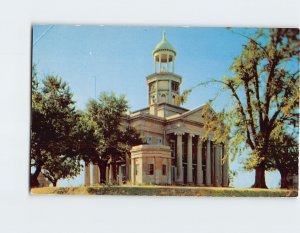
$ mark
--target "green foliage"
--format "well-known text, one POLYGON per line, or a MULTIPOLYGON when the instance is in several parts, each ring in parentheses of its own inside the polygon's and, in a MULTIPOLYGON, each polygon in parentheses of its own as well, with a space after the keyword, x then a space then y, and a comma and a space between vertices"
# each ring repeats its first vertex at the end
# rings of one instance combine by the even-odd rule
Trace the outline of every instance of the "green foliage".
POLYGON ((299 68, 297 65, 297 55, 299 51, 299 31, 296 29, 272 29, 268 31, 264 30, 258 30, 255 39, 249 38, 249 42, 245 45, 242 54, 236 58, 231 68, 235 76, 231 78, 225 77, 223 80, 225 88, 231 91, 233 97, 236 104, 234 118, 236 123, 232 126, 237 129, 241 129, 245 133, 235 135, 244 138, 251 150, 251 154, 244 167, 250 170, 265 162, 269 155, 268 151, 270 148, 270 138, 277 140, 284 127, 288 125, 297 128, 298 122, 299 77, 298 79, 299 68))
POLYGON ((96 158, 98 155, 97 146, 98 148, 98 142, 99 138, 97 136, 96 132, 96 128, 97 128, 95 123, 90 117, 88 113, 84 112, 78 112, 79 118, 75 127, 75 132, 77 140, 78 138, 76 145, 78 149, 78 156, 85 161, 89 162, 91 158, 96 158))
MULTIPOLYGON (((78 153, 74 144, 77 140, 76 135, 74 130, 78 119, 78 114, 76 113, 72 94, 68 86, 60 77, 48 76, 43 80, 43 85, 41 88, 37 79, 36 67, 33 67, 32 78, 32 107, 31 130, 31 167, 33 167, 35 171, 31 176, 31 186, 37 186, 37 176, 43 169, 43 173, 48 174, 56 178, 58 173, 57 163, 60 161, 60 156, 68 157, 76 160, 78 153), (49 167, 49 171, 45 170, 49 167), (51 174, 53 170, 55 174, 51 174)), ((64 163, 62 166, 66 167, 71 165, 64 163)), ((65 172, 62 176, 66 176, 65 172)))
POLYGON ((110 155, 118 155, 119 153, 118 142, 119 144, 121 133, 121 121, 122 117, 125 117, 125 114, 128 108, 128 104, 124 96, 117 97, 114 93, 109 94, 105 93, 102 93, 99 98, 98 101, 94 100, 90 100, 88 104, 88 116, 90 121, 94 128, 95 135, 97 139, 97 145, 96 149, 98 153, 95 157, 100 158, 100 160, 107 161, 110 155))
POLYGON ((77 115, 69 88, 60 78, 49 76, 43 81, 44 87, 40 90, 36 90, 33 92, 32 103, 33 108, 31 125, 32 133, 32 147, 40 152, 56 154, 59 155, 73 152, 70 148, 73 139, 72 134, 73 127, 76 125, 77 115))
POLYGON ((230 170, 228 176, 229 182, 229 186, 232 186, 235 176, 236 178, 238 174, 238 172, 234 170, 230 170))
POLYGON ((115 167, 116 161, 120 159, 125 161, 125 156, 128 155, 131 147, 142 143, 139 133, 134 128, 130 127, 126 121, 127 118, 128 104, 123 94, 119 97, 112 93, 109 94, 104 92, 100 95, 98 100, 90 100, 88 104, 87 114, 85 119, 86 125, 89 125, 89 129, 85 128, 84 133, 89 132, 90 138, 85 144, 89 145, 92 153, 86 153, 83 157, 86 162, 92 162, 102 167, 100 170, 102 183, 104 181, 105 172, 102 171, 104 170, 109 160, 113 165, 113 174, 116 174, 115 167))
POLYGON ((58 180, 60 179, 73 178, 80 174, 82 167, 79 160, 72 158, 64 156, 49 156, 49 158, 45 163, 43 166, 42 172, 45 177, 54 185, 52 186, 56 186, 58 180))
POLYGON ((293 175, 298 175, 298 170, 299 152, 298 143, 296 139, 290 135, 284 132, 282 132, 282 134, 274 139, 272 138, 270 141, 269 153, 268 160, 269 163, 267 164, 269 169, 273 170, 277 169, 282 173, 293 175))
POLYGON ((37 77, 36 69, 34 65, 32 75, 32 112, 31 135, 31 165, 34 169, 31 179, 32 186, 38 186, 37 181, 37 176, 41 171, 55 186, 58 179, 76 177, 80 172, 81 168, 80 161, 82 159, 87 163, 92 162, 99 165, 106 165, 109 159, 115 161, 118 159, 124 159, 133 145, 141 144, 142 142, 139 135, 134 128, 127 125, 123 125, 123 120, 126 119, 126 113, 128 109, 128 104, 124 96, 117 97, 114 93, 110 94, 105 93, 101 94, 98 100, 91 100, 88 104, 88 112, 76 112, 73 99, 69 87, 61 78, 50 76, 46 77, 43 81, 43 86, 40 87, 37 77))
POLYGON ((136 131, 137 130, 129 125, 123 130, 121 130, 120 134, 119 145, 119 149, 122 156, 123 154, 123 156, 127 154, 127 156, 130 152, 131 147, 134 146, 138 145, 143 144, 143 142, 141 138, 139 133, 136 131))

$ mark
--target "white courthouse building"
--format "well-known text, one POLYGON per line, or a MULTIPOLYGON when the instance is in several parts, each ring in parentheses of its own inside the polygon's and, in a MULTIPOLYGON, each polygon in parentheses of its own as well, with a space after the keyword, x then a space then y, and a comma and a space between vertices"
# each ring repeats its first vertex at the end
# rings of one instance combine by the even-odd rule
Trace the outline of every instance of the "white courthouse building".
MULTIPOLYGON (((146 77, 146 81, 148 86, 148 106, 144 108, 131 113, 124 121, 125 124, 129 124, 137 129, 146 144, 136 146, 131 149, 131 155, 126 158, 126 160, 118 162, 118 183, 128 181, 133 184, 187 185, 204 186, 222 186, 227 187, 229 183, 228 176, 229 171, 228 164, 228 159, 223 159, 225 154, 225 147, 221 144, 216 144, 210 140, 204 140, 205 130, 204 128, 203 105, 191 110, 180 107, 175 98, 180 95, 180 87, 183 78, 179 75, 175 73, 175 61, 177 53, 175 49, 167 40, 164 33, 162 40, 157 45, 153 51, 154 63, 154 73, 146 77)), ((99 183, 99 173, 98 166, 87 166, 85 172, 85 184, 99 183), (89 181, 93 176, 93 182, 89 181), (92 177, 89 172, 93 173, 92 177)), ((110 180, 110 172, 107 168, 107 179, 110 180)))

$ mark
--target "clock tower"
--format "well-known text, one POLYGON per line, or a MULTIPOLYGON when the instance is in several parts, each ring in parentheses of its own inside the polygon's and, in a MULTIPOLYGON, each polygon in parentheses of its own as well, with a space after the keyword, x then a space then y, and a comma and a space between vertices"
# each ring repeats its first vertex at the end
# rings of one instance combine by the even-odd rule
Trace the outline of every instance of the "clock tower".
POLYGON ((148 85, 148 95, 149 113, 153 115, 157 115, 157 110, 159 106, 167 106, 165 105, 179 106, 175 98, 180 95, 180 85, 182 81, 182 77, 174 73, 175 67, 176 50, 167 40, 165 32, 164 31, 162 40, 159 42, 153 51, 154 63, 154 73, 145 78, 148 85))

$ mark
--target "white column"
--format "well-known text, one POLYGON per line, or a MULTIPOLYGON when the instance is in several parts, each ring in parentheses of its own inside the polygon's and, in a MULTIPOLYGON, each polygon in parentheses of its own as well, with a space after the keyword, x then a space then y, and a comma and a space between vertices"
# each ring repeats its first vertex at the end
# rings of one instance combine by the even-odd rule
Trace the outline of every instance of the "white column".
POLYGON ((222 145, 220 144, 218 144, 219 150, 219 156, 218 161, 219 159, 218 166, 218 172, 219 170, 218 175, 219 185, 222 186, 222 179, 223 175, 222 177, 223 172, 222 165, 222 145))
POLYGON ((172 87, 171 82, 173 81, 169 80, 168 83, 169 81, 168 86, 169 89, 168 94, 168 103, 170 104, 174 104, 172 101, 172 93, 171 95, 172 91, 172 87))
POLYGON ((159 53, 159 74, 161 71, 161 55, 159 53))
POLYGON ((193 182, 193 178, 192 167, 193 169, 192 160, 192 136, 190 133, 188 137, 187 152, 187 182, 188 184, 192 184, 193 182))
POLYGON ((212 176, 211 178, 212 182, 212 186, 216 186, 217 180, 216 169, 217 171, 216 167, 217 163, 216 165, 216 158, 217 148, 215 143, 213 143, 213 148, 211 156, 211 160, 212 162, 211 167, 212 171, 211 172, 212 176))
POLYGON ((167 54, 167 72, 170 72, 169 67, 169 54, 167 54))
POLYGON ((203 186, 203 178, 202 161, 202 142, 200 137, 199 136, 197 143, 197 185, 202 186, 203 186))
POLYGON ((221 159, 220 154, 221 156, 220 148, 220 144, 216 144, 215 149, 216 147, 215 152, 215 185, 218 187, 222 186, 221 185, 221 159))
POLYGON ((97 164, 93 164, 93 184, 99 184, 99 168, 97 164))
POLYGON ((167 170, 168 168, 167 172, 168 170, 168 184, 172 184, 172 173, 171 169, 172 169, 171 159, 172 158, 168 159, 168 165, 167 170))
POLYGON ((132 180, 130 180, 132 184, 135 184, 135 169, 134 162, 134 158, 131 157, 131 168, 130 166, 131 174, 131 175, 130 179, 132 180))
POLYGON ((211 186, 211 153, 210 140, 208 140, 207 143, 206 159, 206 186, 211 186))
POLYGON ((90 186, 90 163, 86 164, 85 165, 85 186, 90 186))
POLYGON ((159 184, 159 178, 157 172, 156 166, 157 166, 156 156, 154 156, 154 176, 155 184, 159 184))
POLYGON ((112 163, 110 163, 109 168, 109 183, 112 184, 114 183, 113 176, 113 168, 112 163))
POLYGON ((106 174, 106 181, 105 181, 107 185, 109 182, 109 166, 106 166, 105 170, 106 174))
POLYGON ((225 155, 226 157, 224 161, 224 163, 222 167, 222 186, 224 187, 228 187, 229 183, 228 176, 228 172, 229 168, 228 170, 229 162, 229 157, 230 156, 226 155, 226 149, 224 145, 223 144, 222 151, 222 158, 224 159, 225 155))
POLYGON ((215 161, 216 147, 216 143, 215 145, 212 141, 211 144, 212 144, 211 163, 211 182, 212 186, 215 186, 216 182, 215 166, 215 161))
POLYGON ((130 177, 131 176, 130 169, 130 159, 128 155, 126 155, 125 160, 126 161, 125 164, 125 175, 126 181, 130 181, 131 180, 130 177))
POLYGON ((175 66, 175 57, 173 57, 172 71, 174 74, 175 66))
POLYGON ((119 165, 118 170, 119 184, 122 184, 123 183, 123 179, 122 166, 120 166, 119 165))
POLYGON ((182 136, 181 134, 177 134, 177 181, 175 181, 179 184, 183 184, 183 171, 182 154, 182 136))

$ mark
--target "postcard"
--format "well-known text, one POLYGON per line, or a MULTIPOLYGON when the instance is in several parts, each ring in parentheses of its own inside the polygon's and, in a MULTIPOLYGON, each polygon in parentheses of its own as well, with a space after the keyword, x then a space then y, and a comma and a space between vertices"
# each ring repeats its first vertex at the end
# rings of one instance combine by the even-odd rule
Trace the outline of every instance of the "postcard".
POLYGON ((298 196, 299 118, 299 28, 215 28, 195 27, 72 25, 32 25, 32 51, 30 188, 32 194, 124 195, 193 196, 246 196, 291 197, 298 196))

